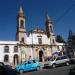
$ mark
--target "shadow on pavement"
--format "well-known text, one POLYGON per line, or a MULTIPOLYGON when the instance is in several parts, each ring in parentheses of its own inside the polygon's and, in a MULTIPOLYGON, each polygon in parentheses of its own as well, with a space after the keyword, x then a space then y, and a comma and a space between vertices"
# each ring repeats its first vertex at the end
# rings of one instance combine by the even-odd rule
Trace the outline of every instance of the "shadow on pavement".
POLYGON ((75 65, 74 67, 70 69, 69 74, 70 75, 75 75, 75 65))
POLYGON ((8 65, 3 65, 5 66, 0 66, 0 75, 17 75, 17 72, 8 65))

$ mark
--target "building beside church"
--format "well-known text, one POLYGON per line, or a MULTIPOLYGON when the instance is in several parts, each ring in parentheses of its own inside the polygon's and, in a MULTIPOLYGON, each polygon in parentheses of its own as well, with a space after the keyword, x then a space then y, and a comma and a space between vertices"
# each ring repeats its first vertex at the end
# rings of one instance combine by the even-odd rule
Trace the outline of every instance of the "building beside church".
POLYGON ((17 17, 17 26, 16 37, 16 41, 0 41, 0 55, 1 53, 0 58, 1 58, 0 61, 3 62, 13 64, 17 64, 29 59, 37 59, 41 62, 43 62, 47 59, 46 58, 53 56, 57 51, 57 53, 64 50, 64 46, 65 46, 62 42, 62 44, 56 42, 56 41, 53 29, 53 25, 51 19, 48 15, 46 15, 46 19, 45 24, 46 31, 42 30, 38 28, 36 28, 28 32, 26 30, 26 25, 25 21, 26 23, 26 18, 24 14, 24 12, 21 5, 20 6, 19 11, 17 17))

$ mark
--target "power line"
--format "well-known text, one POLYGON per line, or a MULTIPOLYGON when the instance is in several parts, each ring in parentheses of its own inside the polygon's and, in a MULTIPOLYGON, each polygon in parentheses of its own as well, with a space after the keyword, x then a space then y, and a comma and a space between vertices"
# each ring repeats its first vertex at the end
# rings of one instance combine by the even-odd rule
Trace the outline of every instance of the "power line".
POLYGON ((71 4, 73 5, 67 9, 56 21, 57 24, 69 11, 74 7, 75 7, 75 4, 71 4))

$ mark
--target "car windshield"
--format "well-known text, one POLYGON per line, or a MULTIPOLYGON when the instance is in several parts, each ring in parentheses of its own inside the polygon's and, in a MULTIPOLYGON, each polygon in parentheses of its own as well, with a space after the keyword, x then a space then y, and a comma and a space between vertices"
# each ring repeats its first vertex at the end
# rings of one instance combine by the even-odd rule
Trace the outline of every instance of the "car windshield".
POLYGON ((23 64, 27 63, 27 61, 24 61, 23 64))
POLYGON ((60 60, 60 57, 52 57, 50 60, 50 61, 59 60, 60 60))
POLYGON ((36 60, 33 60, 33 63, 36 63, 36 60))
POLYGON ((57 56, 56 60, 60 60, 62 58, 58 57, 57 56))
POLYGON ((50 61, 54 61, 55 60, 55 56, 53 59, 53 56, 50 60, 50 61))
POLYGON ((28 61, 24 61, 23 64, 28 63, 36 63, 38 61, 36 60, 30 60, 28 61))
POLYGON ((68 57, 66 56, 62 56, 61 59, 66 59, 68 57))

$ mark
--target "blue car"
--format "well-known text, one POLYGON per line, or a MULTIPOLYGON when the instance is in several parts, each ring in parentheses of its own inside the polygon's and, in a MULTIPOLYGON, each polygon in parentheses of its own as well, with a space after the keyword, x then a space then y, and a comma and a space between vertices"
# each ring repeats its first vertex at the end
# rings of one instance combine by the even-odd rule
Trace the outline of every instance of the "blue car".
POLYGON ((22 73, 28 71, 35 70, 39 70, 41 67, 40 63, 38 62, 40 61, 34 60, 27 60, 29 61, 25 61, 24 63, 18 65, 15 69, 18 73, 22 73))

